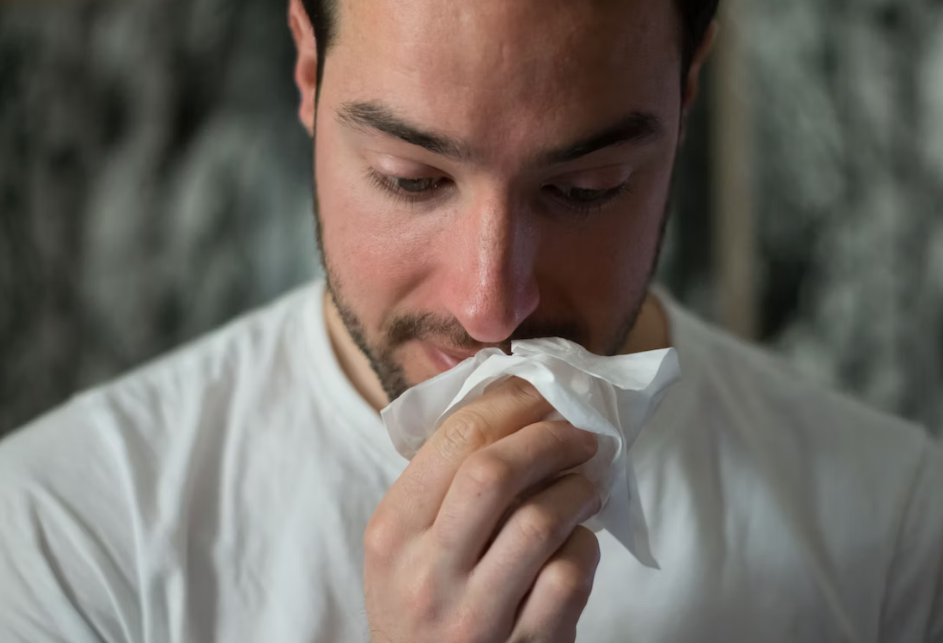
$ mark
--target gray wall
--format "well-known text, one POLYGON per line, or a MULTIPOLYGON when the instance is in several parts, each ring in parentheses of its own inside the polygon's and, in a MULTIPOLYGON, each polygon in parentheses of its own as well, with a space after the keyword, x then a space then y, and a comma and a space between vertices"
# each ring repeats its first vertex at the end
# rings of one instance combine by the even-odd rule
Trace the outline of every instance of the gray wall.
MULTIPOLYGON (((295 120, 296 94, 291 82, 292 49, 282 0, 133 0, 117 3, 0 4, 0 433, 18 425, 82 388, 102 381, 206 331, 308 278, 316 269, 309 192, 309 142, 295 120)), ((943 4, 929 0, 889 3, 841 0, 753 0, 739 20, 750 81, 736 88, 755 113, 751 147, 760 339, 811 376, 854 393, 869 403, 939 429, 943 421, 943 126, 943 4)), ((711 317, 716 293, 711 246, 712 157, 724 142, 711 135, 711 88, 693 119, 687 148, 679 166, 674 216, 661 275, 689 305, 711 317)))
POLYGON ((761 251, 765 259, 767 307, 796 307, 779 328, 767 328, 771 342, 808 372, 851 391, 878 407, 912 418, 937 430, 943 427, 943 3, 931 0, 788 0, 764 0, 751 3, 749 53, 755 73, 754 98, 760 120, 756 150, 761 251), (798 279, 794 301, 777 301, 776 280, 791 275, 798 279))
POLYGON ((294 117, 295 91, 291 83, 292 51, 281 2, 249 0, 137 0, 111 3, 25 3, 0 7, 0 318, 0 431, 12 428, 75 391, 108 378, 209 329, 245 309, 268 300, 309 275, 315 263, 309 192, 309 141, 294 117))

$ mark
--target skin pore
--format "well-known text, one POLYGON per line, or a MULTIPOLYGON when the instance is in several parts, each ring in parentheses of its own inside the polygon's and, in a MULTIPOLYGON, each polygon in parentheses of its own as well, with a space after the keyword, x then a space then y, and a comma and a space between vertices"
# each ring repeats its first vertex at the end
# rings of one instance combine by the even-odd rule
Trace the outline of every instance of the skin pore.
POLYGON ((714 33, 710 34, 682 87, 679 16, 670 0, 480 0, 472 4, 437 0, 341 0, 337 38, 329 50, 315 119, 314 89, 317 63, 311 27, 298 0, 292 0, 290 19, 299 54, 295 77, 302 95, 300 118, 315 138, 319 239, 329 283, 325 312, 328 331, 342 368, 363 397, 377 410, 409 386, 434 376, 486 346, 508 347, 513 338, 564 336, 599 354, 638 352, 670 345, 664 312, 648 286, 660 246, 673 167, 684 114, 697 94, 697 75, 714 33))

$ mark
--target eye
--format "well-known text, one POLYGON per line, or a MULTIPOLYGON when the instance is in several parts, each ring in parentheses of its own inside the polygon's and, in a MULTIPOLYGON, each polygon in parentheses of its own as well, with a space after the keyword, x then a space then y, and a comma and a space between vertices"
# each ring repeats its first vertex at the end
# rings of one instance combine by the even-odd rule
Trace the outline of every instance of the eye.
POLYGON ((554 199, 571 209, 581 213, 587 213, 600 209, 615 199, 630 191, 630 183, 626 181, 622 184, 609 188, 599 189, 583 188, 567 185, 549 185, 544 187, 554 199))
POLYGON ((597 201, 605 197, 610 193, 611 189, 595 189, 581 188, 569 186, 556 186, 556 190, 564 197, 578 203, 589 203, 597 201))
POLYGON ((410 202, 416 202, 435 197, 450 183, 446 177, 433 177, 409 178, 390 176, 378 172, 370 168, 367 173, 367 179, 384 192, 396 198, 410 202))
POLYGON ((442 180, 441 178, 425 178, 413 179, 393 177, 387 177, 387 179, 393 187, 407 193, 414 194, 422 193, 436 188, 442 180))

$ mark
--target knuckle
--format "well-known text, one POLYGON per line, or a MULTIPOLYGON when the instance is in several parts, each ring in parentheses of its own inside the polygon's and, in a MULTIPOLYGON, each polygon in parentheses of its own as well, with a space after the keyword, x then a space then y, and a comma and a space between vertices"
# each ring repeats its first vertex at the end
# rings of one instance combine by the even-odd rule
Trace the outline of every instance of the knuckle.
POLYGON ((411 620, 421 624, 428 624, 438 621, 441 615, 443 606, 442 599, 443 594, 441 590, 437 575, 429 568, 420 568, 412 571, 405 587, 402 591, 402 598, 404 606, 411 620))
POLYGON ((596 436, 590 432, 578 429, 568 422, 562 421, 541 421, 538 425, 548 440, 553 443, 553 447, 566 452, 574 452, 581 455, 580 460, 586 462, 598 451, 598 444, 596 436))
POLYGON ((482 447, 488 442, 483 428, 484 420, 477 412, 470 408, 465 408, 458 412, 441 427, 441 440, 437 441, 442 456, 449 458, 459 457, 469 452, 482 447))
POLYGON ((513 483, 514 471, 511 465, 496 456, 483 454, 470 457, 463 465, 460 470, 460 474, 465 484, 480 493, 489 490, 500 491, 510 489, 513 483))
POLYGON ((511 377, 507 382, 506 386, 508 391, 515 397, 525 403, 543 402, 544 398, 539 392, 534 385, 527 381, 517 377, 511 377))
POLYGON ((537 407, 545 407, 549 410, 550 404, 535 386, 526 380, 523 380, 518 377, 513 377, 505 383, 506 386, 505 393, 512 403, 514 407, 530 408, 537 407))
POLYGON ((588 599, 592 592, 595 568, 585 568, 570 561, 559 561, 544 568, 543 580, 550 592, 570 602, 574 601, 582 603, 588 599))
POLYGON ((561 539, 564 524, 556 516, 546 509, 537 505, 526 504, 517 510, 514 522, 519 532, 526 541, 539 544, 550 543, 561 539))
POLYGON ((547 438, 554 446, 565 450, 572 448, 573 430, 566 422, 543 421, 536 424, 547 438))
POLYGON ((494 633, 489 632, 494 619, 490 618, 480 610, 470 607, 465 607, 456 615, 448 629, 446 640, 461 643, 484 643, 497 640, 494 633))
POLYGON ((375 516, 368 524, 364 532, 363 540, 365 555, 368 560, 381 561, 389 560, 400 547, 401 541, 399 530, 392 522, 379 516, 375 516))

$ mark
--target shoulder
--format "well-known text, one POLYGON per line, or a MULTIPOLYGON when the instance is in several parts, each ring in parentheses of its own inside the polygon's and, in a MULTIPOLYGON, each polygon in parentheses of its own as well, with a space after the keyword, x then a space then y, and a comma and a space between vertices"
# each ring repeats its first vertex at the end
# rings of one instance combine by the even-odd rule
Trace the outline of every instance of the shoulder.
POLYGON ((140 613, 135 603, 137 567, 133 534, 137 526, 132 522, 123 477, 110 452, 114 446, 96 426, 95 414, 79 399, 41 418, 0 443, 0 561, 0 639, 14 641, 97 641, 101 635, 127 641, 114 618, 119 616, 125 627, 140 625, 140 613))
POLYGON ((700 344, 697 384, 701 405, 719 425, 716 429, 735 436, 772 472, 778 472, 795 486, 815 491, 821 501, 834 501, 888 518, 896 516, 912 490, 927 459, 941 459, 941 446, 923 428, 870 407, 802 373, 783 359, 702 323, 693 333, 700 344))
POLYGON ((775 449, 778 459, 797 457, 817 459, 829 467, 856 466, 874 468, 897 475, 903 470, 914 472, 928 452, 935 453, 940 447, 923 428, 870 407, 801 372, 786 360, 764 349, 741 340, 694 317, 673 304, 671 315, 680 340, 679 353, 684 378, 689 371, 692 376, 688 384, 707 416, 717 418, 726 429, 740 433, 744 438, 775 449))
POLYGON ((943 636, 943 509, 938 495, 943 487, 943 446, 920 427, 870 408, 803 375, 782 359, 706 324, 674 305, 670 311, 678 346, 686 411, 679 416, 685 424, 675 447, 691 460, 687 464, 721 477, 735 498, 761 498, 760 505, 748 505, 752 517, 775 514, 790 529, 804 555, 832 575, 832 581, 852 607, 857 596, 866 610, 879 610, 883 629, 894 636, 886 640, 926 640, 926 636, 943 636))
MULTIPOLYGON (((186 412, 179 404, 231 389, 241 380, 264 382, 267 376, 287 377, 299 375, 300 356, 305 354, 305 326, 319 306, 320 283, 313 283, 291 292, 268 305, 244 315, 201 338, 132 372, 108 385, 101 387, 82 396, 112 403, 156 401, 153 396, 174 401, 177 405, 173 412, 186 412)), ((240 394, 251 392, 243 389, 240 394)))
POLYGON ((0 441, 0 579, 0 640, 48 640, 32 628, 47 623, 50 631, 62 632, 65 640, 96 640, 92 633, 110 632, 109 640, 134 640, 126 629, 140 627, 139 585, 146 557, 171 544, 173 532, 185 518, 188 489, 209 483, 195 476, 211 475, 229 440, 242 438, 236 434, 303 384, 302 324, 320 288, 313 283, 113 382, 81 394, 0 441))
MULTIPOLYGON (((677 341, 689 423, 699 424, 686 430, 685 438, 700 430, 705 440, 722 447, 717 452, 725 465, 747 479, 755 479, 774 489, 777 497, 799 515, 831 532, 871 541, 880 548, 893 543, 912 499, 943 472, 943 447, 922 428, 869 407, 802 374, 784 360, 698 320, 674 304, 669 309, 677 341), (862 529, 855 535, 852 525, 862 529)), ((943 502, 923 518, 927 528, 943 526, 943 502)))
MULTIPOLYGON (((122 507, 146 501, 135 493, 155 493, 161 478, 177 476, 174 484, 183 485, 187 462, 225 441, 225 434, 242 415, 241 403, 255 408, 257 399, 271 405, 300 379, 299 338, 304 309, 315 299, 317 283, 296 291, 114 381, 85 392, 0 440, 0 493, 11 503, 31 507, 43 515, 62 509, 62 517, 74 510, 76 520, 87 520, 94 529, 103 525, 119 527, 119 522, 110 520, 122 507)), ((134 508, 140 516, 147 508, 139 506, 134 508)), ((161 501, 154 496, 147 501, 157 504, 161 501)))
POLYGON ((0 441, 0 486, 27 481, 59 480, 73 473, 86 482, 96 481, 96 475, 116 474, 129 463, 144 469, 156 462, 173 443, 184 444, 194 441, 194 433, 208 426, 225 424, 237 411, 237 400, 263 397, 304 377, 300 374, 304 316, 319 291, 318 282, 299 289, 265 307, 237 319, 211 333, 116 380, 80 394, 62 406, 42 416, 0 441))

